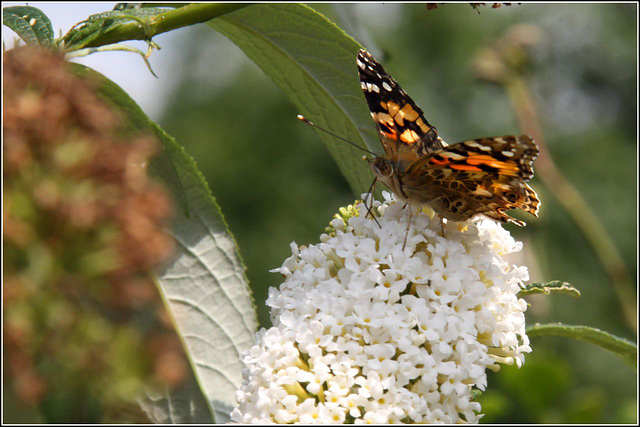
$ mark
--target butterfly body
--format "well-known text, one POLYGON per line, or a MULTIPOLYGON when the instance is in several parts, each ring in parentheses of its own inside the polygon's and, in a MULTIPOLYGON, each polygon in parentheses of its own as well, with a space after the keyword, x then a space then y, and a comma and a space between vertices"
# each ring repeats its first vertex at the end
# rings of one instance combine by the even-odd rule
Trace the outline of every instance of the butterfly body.
POLYGON ((538 147, 528 135, 484 138, 461 142, 450 146, 439 137, 436 128, 428 123, 422 111, 398 84, 370 54, 361 49, 356 57, 362 87, 386 155, 369 160, 372 173, 401 199, 411 204, 428 205, 441 217, 454 221, 466 221, 479 214, 504 222, 510 222, 523 226, 524 222, 509 216, 505 212, 511 209, 520 209, 537 216, 540 203, 535 192, 526 182, 533 177, 533 162, 538 154, 538 147))

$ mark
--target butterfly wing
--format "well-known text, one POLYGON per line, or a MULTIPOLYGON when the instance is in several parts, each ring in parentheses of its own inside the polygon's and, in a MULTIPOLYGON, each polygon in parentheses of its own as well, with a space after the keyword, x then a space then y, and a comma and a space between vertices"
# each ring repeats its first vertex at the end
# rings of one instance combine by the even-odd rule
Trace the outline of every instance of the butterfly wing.
POLYGON ((427 122, 422 111, 400 86, 385 70, 374 57, 361 48, 357 55, 357 63, 362 87, 380 138, 388 159, 395 162, 408 164, 432 152, 442 149, 448 145, 438 135, 436 128, 427 122))
POLYGON ((533 177, 533 162, 538 154, 538 148, 529 135, 477 139, 455 144, 435 152, 412 163, 401 177, 402 188, 409 199, 421 203, 429 203, 441 216, 456 221, 466 220, 479 213, 503 222, 512 222, 522 226, 525 223, 509 216, 504 212, 511 209, 520 209, 537 216, 540 203, 536 193, 526 182, 533 177))

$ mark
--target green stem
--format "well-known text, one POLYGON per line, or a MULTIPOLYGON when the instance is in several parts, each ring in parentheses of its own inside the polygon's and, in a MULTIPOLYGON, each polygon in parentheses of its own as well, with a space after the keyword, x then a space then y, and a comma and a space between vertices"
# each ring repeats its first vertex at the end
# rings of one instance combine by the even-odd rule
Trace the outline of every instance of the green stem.
POLYGON ((587 239, 604 267, 612 282, 622 308, 624 319, 634 332, 637 331, 637 314, 635 285, 615 244, 598 218, 579 192, 562 174, 553 161, 545 142, 544 135, 539 124, 536 108, 532 97, 524 80, 515 75, 505 79, 504 85, 516 109, 518 120, 523 131, 531 135, 540 147, 540 155, 535 167, 540 171, 538 175, 548 189, 573 219, 587 239))
POLYGON ((560 336, 578 339, 594 344, 611 351, 618 355, 637 371, 637 345, 625 339, 613 335, 595 328, 584 326, 577 326, 555 323, 546 325, 537 324, 527 327, 526 332, 529 337, 543 336, 547 335, 560 336))
POLYGON ((123 42, 129 40, 147 40, 156 35, 176 29, 196 24, 205 22, 228 13, 252 5, 249 3, 238 4, 230 3, 199 3, 177 8, 154 16, 150 18, 146 26, 144 26, 137 22, 132 22, 121 25, 101 35, 86 45, 80 47, 96 47, 123 42))

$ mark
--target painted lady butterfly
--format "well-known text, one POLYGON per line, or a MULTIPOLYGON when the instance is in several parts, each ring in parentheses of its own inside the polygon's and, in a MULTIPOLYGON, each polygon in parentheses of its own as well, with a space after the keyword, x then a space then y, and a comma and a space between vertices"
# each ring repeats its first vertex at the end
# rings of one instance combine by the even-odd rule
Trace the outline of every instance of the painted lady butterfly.
POLYGON ((399 85, 369 53, 362 49, 357 54, 357 62, 362 87, 386 155, 369 159, 370 166, 377 180, 381 181, 401 199, 413 204, 428 204, 440 216, 452 221, 465 221, 480 213, 497 221, 514 223, 524 227, 524 222, 505 214, 508 209, 520 209, 537 217, 540 202, 536 193, 526 182, 533 177, 533 163, 539 151, 531 137, 526 135, 483 138, 458 143, 450 146, 439 137, 436 128, 427 122, 422 111, 399 85))

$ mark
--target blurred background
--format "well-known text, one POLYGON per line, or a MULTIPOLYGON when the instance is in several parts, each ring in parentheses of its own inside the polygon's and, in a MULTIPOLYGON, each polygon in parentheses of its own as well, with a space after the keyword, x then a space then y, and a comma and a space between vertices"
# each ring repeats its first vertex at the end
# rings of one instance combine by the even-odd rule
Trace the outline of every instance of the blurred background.
MULTIPOLYGON (((528 297, 527 323, 561 322, 596 327, 636 342, 636 325, 624 314, 635 307, 637 279, 637 4, 519 4, 473 8, 466 3, 441 5, 429 11, 425 4, 360 4, 344 5, 311 4, 372 52, 425 112, 427 118, 449 144, 472 138, 522 133, 517 108, 503 84, 487 75, 481 64, 519 37, 529 57, 520 63, 520 70, 538 114, 540 130, 556 169, 582 197, 605 234, 589 239, 565 206, 584 211, 576 201, 559 201, 552 180, 542 181, 538 165, 532 184, 542 202, 539 219, 527 218, 527 227, 506 226, 525 248, 512 262, 529 266, 532 282, 559 280, 573 284, 583 295, 578 299, 567 296, 528 297), (615 256, 608 246, 610 240, 619 254, 613 270, 600 260, 615 256)), ((269 286, 279 286, 281 276, 268 270, 279 267, 290 254, 289 243, 314 244, 338 208, 354 202, 355 197, 315 132, 294 118, 298 112, 281 91, 237 47, 207 26, 201 25, 161 35, 156 40, 163 48, 150 57, 158 79, 153 78, 137 55, 109 52, 77 60, 105 74, 125 89, 147 113, 195 157, 239 245, 258 310, 261 326, 271 325, 265 302, 269 286)), ((480 397, 487 423, 635 423, 637 419, 637 373, 613 354, 592 345, 566 338, 532 338, 532 351, 522 369, 504 368, 499 374, 489 373, 489 390, 480 397)), ((111 9, 114 4, 29 4, 41 8, 63 33, 87 15, 111 9)), ((4 46, 11 47, 11 32, 3 28, 4 46)), ((358 79, 354 60, 353 79, 358 79)))

